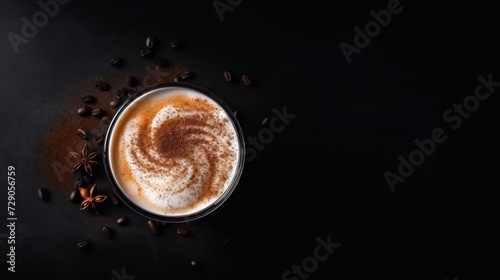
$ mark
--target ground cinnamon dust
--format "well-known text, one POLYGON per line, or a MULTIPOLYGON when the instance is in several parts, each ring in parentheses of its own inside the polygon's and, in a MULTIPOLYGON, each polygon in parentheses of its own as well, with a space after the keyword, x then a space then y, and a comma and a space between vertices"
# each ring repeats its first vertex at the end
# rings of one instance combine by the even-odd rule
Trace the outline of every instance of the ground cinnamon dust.
POLYGON ((60 114, 56 115, 44 129, 44 135, 38 144, 38 150, 41 154, 37 165, 40 177, 45 180, 47 188, 59 199, 67 199, 75 187, 75 182, 86 174, 82 169, 75 173, 71 172, 77 161, 70 157, 70 151, 81 152, 83 145, 87 145, 89 152, 99 151, 100 155, 96 158, 99 164, 92 166, 93 175, 91 181, 98 184, 99 193, 110 193, 111 188, 105 174, 102 162, 102 149, 106 132, 110 121, 117 110, 110 105, 111 101, 116 100, 118 95, 124 98, 123 93, 130 95, 143 88, 158 83, 173 81, 187 71, 186 66, 174 65, 167 67, 159 67, 152 64, 147 66, 144 70, 132 75, 138 83, 132 87, 128 84, 129 73, 111 75, 107 77, 91 78, 87 79, 82 86, 64 95, 65 99, 62 103, 60 114), (86 105, 94 109, 100 108, 105 111, 104 116, 87 116, 83 117, 77 114, 78 108, 86 105), (96 88, 96 81, 106 82, 110 86, 109 90, 103 91, 96 88), (97 101, 91 104, 85 104, 81 99, 86 95, 93 95, 97 101), (78 128, 86 132, 84 138, 77 134, 78 128))
POLYGON ((202 97, 192 97, 186 92, 174 90, 161 98, 142 99, 128 108, 121 116, 114 129, 113 144, 111 148, 116 173, 127 191, 138 197, 147 196, 138 200, 159 212, 168 213, 186 213, 219 196, 223 192, 229 177, 233 172, 237 155, 234 145, 237 137, 228 118, 221 118, 222 108, 202 97), (175 111, 174 115, 164 116, 166 111, 175 111), (171 183, 157 184, 160 179, 171 183), (152 192, 156 198, 150 197, 152 192))

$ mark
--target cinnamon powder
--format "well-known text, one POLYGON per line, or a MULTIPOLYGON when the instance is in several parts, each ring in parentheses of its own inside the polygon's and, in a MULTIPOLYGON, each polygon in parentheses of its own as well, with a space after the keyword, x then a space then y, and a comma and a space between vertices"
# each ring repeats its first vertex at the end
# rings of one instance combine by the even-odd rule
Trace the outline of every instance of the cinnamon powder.
MULTIPOLYGON (((83 176, 84 172, 72 173, 72 169, 76 162, 69 155, 70 151, 80 152, 84 144, 88 146, 89 151, 99 151, 101 156, 103 141, 97 145, 96 140, 100 137, 105 137, 108 125, 116 110, 110 106, 110 102, 117 99, 119 90, 126 88, 132 93, 145 87, 158 83, 174 81, 175 77, 186 71, 186 67, 175 65, 169 67, 159 68, 149 64, 144 70, 133 75, 140 82, 132 89, 127 83, 127 78, 131 75, 127 73, 111 75, 108 77, 90 78, 81 86, 66 94, 61 106, 61 112, 52 119, 43 129, 43 136, 38 144, 37 150, 41 152, 38 161, 38 174, 46 183, 47 187, 59 197, 67 198, 74 187, 76 179, 83 176), (87 105, 93 109, 101 108, 106 112, 105 116, 97 118, 92 116, 82 117, 76 113, 79 107, 87 105), (89 94, 95 96, 97 101, 91 105, 82 103, 82 97, 89 94), (97 81, 107 82, 111 88, 107 91, 100 91, 95 86, 97 81), (87 139, 83 139, 75 133, 79 129, 86 131, 87 139)), ((99 165, 93 165, 93 179, 99 186, 100 192, 110 192, 110 186, 105 175, 102 163, 102 157, 98 157, 99 165)))

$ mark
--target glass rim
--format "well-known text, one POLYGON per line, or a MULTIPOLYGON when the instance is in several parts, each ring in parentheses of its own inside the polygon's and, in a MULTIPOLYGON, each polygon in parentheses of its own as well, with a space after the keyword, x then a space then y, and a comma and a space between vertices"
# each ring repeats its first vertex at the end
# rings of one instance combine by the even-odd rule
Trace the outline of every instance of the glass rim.
POLYGON ((199 219, 211 213, 222 205, 231 195, 238 184, 244 167, 245 159, 245 145, 243 133, 240 125, 233 112, 223 100, 213 93, 205 88, 191 83, 183 82, 165 82, 146 87, 138 90, 127 99, 117 110, 112 119, 107 129, 103 146, 103 163, 106 174, 114 192, 119 198, 124 203, 131 209, 143 216, 153 220, 174 223, 178 223, 191 221, 199 219), (149 211, 141 207, 132 200, 127 195, 122 189, 116 179, 111 166, 110 151, 110 139, 117 122, 124 111, 139 98, 155 90, 170 87, 178 87, 193 90, 204 95, 213 101, 224 110, 232 124, 236 133, 239 151, 238 156, 238 160, 235 173, 229 185, 217 199, 208 206, 198 211, 192 213, 181 215, 163 215, 149 211))

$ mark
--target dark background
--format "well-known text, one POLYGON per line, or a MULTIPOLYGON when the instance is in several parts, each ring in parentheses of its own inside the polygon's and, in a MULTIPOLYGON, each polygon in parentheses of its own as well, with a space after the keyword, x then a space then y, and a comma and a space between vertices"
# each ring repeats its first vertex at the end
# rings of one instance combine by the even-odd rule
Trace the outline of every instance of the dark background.
MULTIPOLYGON (((16 55, 7 37, 9 31, 21 35, 22 17, 31 18, 41 7, 34 1, 0 0, 0 115, 1 121, 0 168, 5 171, 10 164, 17 168, 16 274, 7 272, 7 255, 5 217, 0 223, 2 268, 9 279, 19 279, 24 275, 61 279, 113 279, 112 270, 122 270, 138 279, 281 279, 284 272, 312 255, 320 237, 341 244, 307 279, 365 279, 376 276, 389 279, 475 279, 486 274, 499 275, 499 175, 499 98, 496 91, 454 131, 443 120, 443 112, 473 94, 480 75, 500 81, 498 66, 499 3, 491 0, 468 3, 439 4, 428 1, 400 1, 404 9, 348 64, 339 47, 340 42, 353 43, 355 25, 362 28, 371 20, 370 10, 386 9, 388 1, 339 1, 329 4, 307 1, 274 3, 245 0, 220 20, 211 1, 70 1, 26 44, 21 44, 16 55), (213 91, 237 112, 245 136, 258 136, 263 118, 272 117, 273 107, 298 116, 265 147, 261 158, 246 164, 240 183, 230 199, 213 214, 189 224, 194 236, 183 239, 175 234, 175 225, 165 226, 160 236, 153 236, 145 225, 146 219, 123 207, 117 207, 98 219, 77 210, 69 203, 45 202, 38 199, 35 191, 45 183, 36 172, 37 142, 45 126, 52 121, 69 90, 95 76, 145 69, 146 63, 138 54, 148 34, 158 38, 160 52, 172 62, 188 66, 197 75, 191 82, 213 91), (392 193, 384 177, 384 171, 397 172, 399 155, 405 157, 416 148, 414 139, 430 138, 433 128, 443 128, 448 137, 405 182, 396 184, 396 191, 392 193), (107 61, 116 55, 126 58, 128 63, 121 70, 112 69, 107 61), (106 240, 97 228, 107 224, 116 229, 116 238, 106 240), (175 53, 167 45, 175 38, 187 42, 184 50, 175 53), (237 74, 237 82, 228 85, 221 76, 225 69, 237 74), (132 220, 129 226, 121 228, 112 223, 123 214, 132 220), (94 245, 87 251, 77 250, 76 243, 84 238, 94 245), (254 85, 247 88, 238 79, 245 72, 253 78, 254 85), (190 267, 191 260, 198 260, 200 267, 190 267)), ((7 191, 5 183, 0 198, 6 209, 7 191)), ((0 217, 8 215, 2 206, 0 217)))

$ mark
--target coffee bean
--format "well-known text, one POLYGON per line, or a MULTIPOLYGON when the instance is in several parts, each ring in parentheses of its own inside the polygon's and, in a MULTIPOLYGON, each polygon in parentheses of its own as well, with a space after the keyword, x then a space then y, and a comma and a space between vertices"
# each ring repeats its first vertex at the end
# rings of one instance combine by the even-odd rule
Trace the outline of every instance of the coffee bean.
POLYGON ((128 99, 129 95, 131 91, 130 90, 126 88, 123 88, 119 90, 117 96, 116 96, 118 100, 122 101, 126 101, 124 100, 128 99))
POLYGON ((227 82, 231 82, 232 80, 232 76, 230 72, 228 71, 224 71, 224 78, 227 82))
POLYGON ((122 62, 122 60, 118 57, 114 57, 110 60, 110 64, 113 66, 120 66, 122 62))
MULTIPOLYGON (((128 76, 128 77, 127 81, 129 86, 132 87, 133 87, 137 86, 138 82, 136 78, 133 76, 128 76)), ((127 93, 128 95, 128 92, 127 93)))
POLYGON ((177 234, 182 236, 186 236, 190 235, 190 232, 186 229, 181 228, 177 228, 176 233, 177 231, 177 234))
POLYGON ((101 119, 101 123, 103 127, 107 129, 109 126, 111 122, 111 118, 108 116, 103 116, 101 119))
POLYGON ((76 132, 77 135, 81 138, 85 140, 86 138, 87 140, 87 135, 85 131, 86 130, 80 129, 79 128, 76 132))
POLYGON ((250 77, 248 75, 244 74, 242 77, 243 84, 246 86, 250 86, 252 83, 250 77))
POLYGON ((92 183, 93 183, 93 179, 94 181, 93 177, 87 174, 85 174, 82 176, 83 182, 84 180, 87 184, 92 183))
POLYGON ((90 245, 91 244, 87 241, 81 241, 77 243, 77 248, 81 249, 85 249, 89 247, 90 245))
POLYGON ((193 77, 193 73, 190 71, 186 71, 181 74, 182 75, 177 76, 174 80, 175 82, 179 82, 191 79, 193 77))
POLYGON ((153 235, 157 235, 158 233, 158 224, 157 222, 152 220, 148 220, 148 226, 153 235))
POLYGON ((98 136, 100 137, 95 137, 94 139, 94 143, 98 145, 101 145, 104 141, 104 136, 98 136))
POLYGON ((44 200, 48 200, 49 193, 47 189, 43 188, 39 188, 37 192, 39 199, 44 200))
POLYGON ((93 142, 98 145, 102 144, 102 143, 104 140, 104 133, 99 129, 91 129, 89 133, 91 137, 93 142))
POLYGON ((78 190, 73 190, 70 194, 69 198, 70 202, 74 203, 78 203, 80 200, 81 196, 78 190))
POLYGON ((130 92, 130 90, 129 89, 124 87, 125 88, 120 88, 122 89, 118 90, 118 94, 121 96, 128 96, 130 92))
POLYGON ((110 105, 111 107, 116 109, 117 108, 122 104, 121 100, 117 99, 116 99, 112 101, 111 100, 110 105))
POLYGON ((74 185, 74 189, 76 190, 80 187, 82 187, 83 183, 83 179, 81 178, 77 178, 75 181, 74 185))
POLYGON ((99 108, 95 108, 97 109, 93 109, 91 114, 93 115, 91 116, 98 117, 103 117, 101 116, 105 115, 105 111, 99 108))
POLYGON ((193 77, 193 73, 189 71, 185 71, 187 72, 182 73, 180 77, 183 80, 187 80, 193 77))
POLYGON ((112 205, 116 205, 115 206, 119 204, 118 200, 117 200, 116 196, 112 195, 110 195, 110 203, 111 201, 112 205))
POLYGON ((175 49, 181 48, 183 46, 183 42, 180 40, 175 40, 171 42, 171 47, 175 49))
POLYGON ((81 106, 83 107, 78 108, 77 112, 78 114, 79 115, 83 117, 85 116, 89 116, 91 114, 92 110, 90 107, 86 106, 81 106))
POLYGON ((140 51, 140 55, 143 57, 149 57, 152 53, 152 49, 150 48, 145 48, 140 51))
POLYGON ((111 238, 112 236, 112 231, 109 227, 105 226, 104 225, 101 229, 101 231, 106 238, 111 238))
POLYGON ((152 36, 148 36, 146 39, 146 47, 152 49, 154 45, 154 37, 152 36))
POLYGON ((104 138, 105 137, 102 136, 94 138, 93 142, 98 145, 100 145, 104 142, 104 138))
POLYGON ((117 219, 116 222, 118 225, 123 226, 127 225, 128 223, 128 219, 125 217, 121 217, 117 219))
POLYGON ((122 93, 118 92, 118 95, 117 93, 116 98, 123 102, 124 101, 128 99, 129 96, 130 98, 131 92, 132 91, 123 91, 122 93))
POLYGON ((155 60, 155 66, 158 68, 163 68, 167 66, 168 65, 168 61, 165 59, 160 57, 155 60))
POLYGON ((97 81, 95 85, 96 88, 101 91, 109 91, 111 87, 108 83, 101 81, 97 81))
POLYGON ((91 104, 96 102, 96 98, 94 96, 90 95, 86 95, 82 97, 82 102, 87 104, 91 104))

